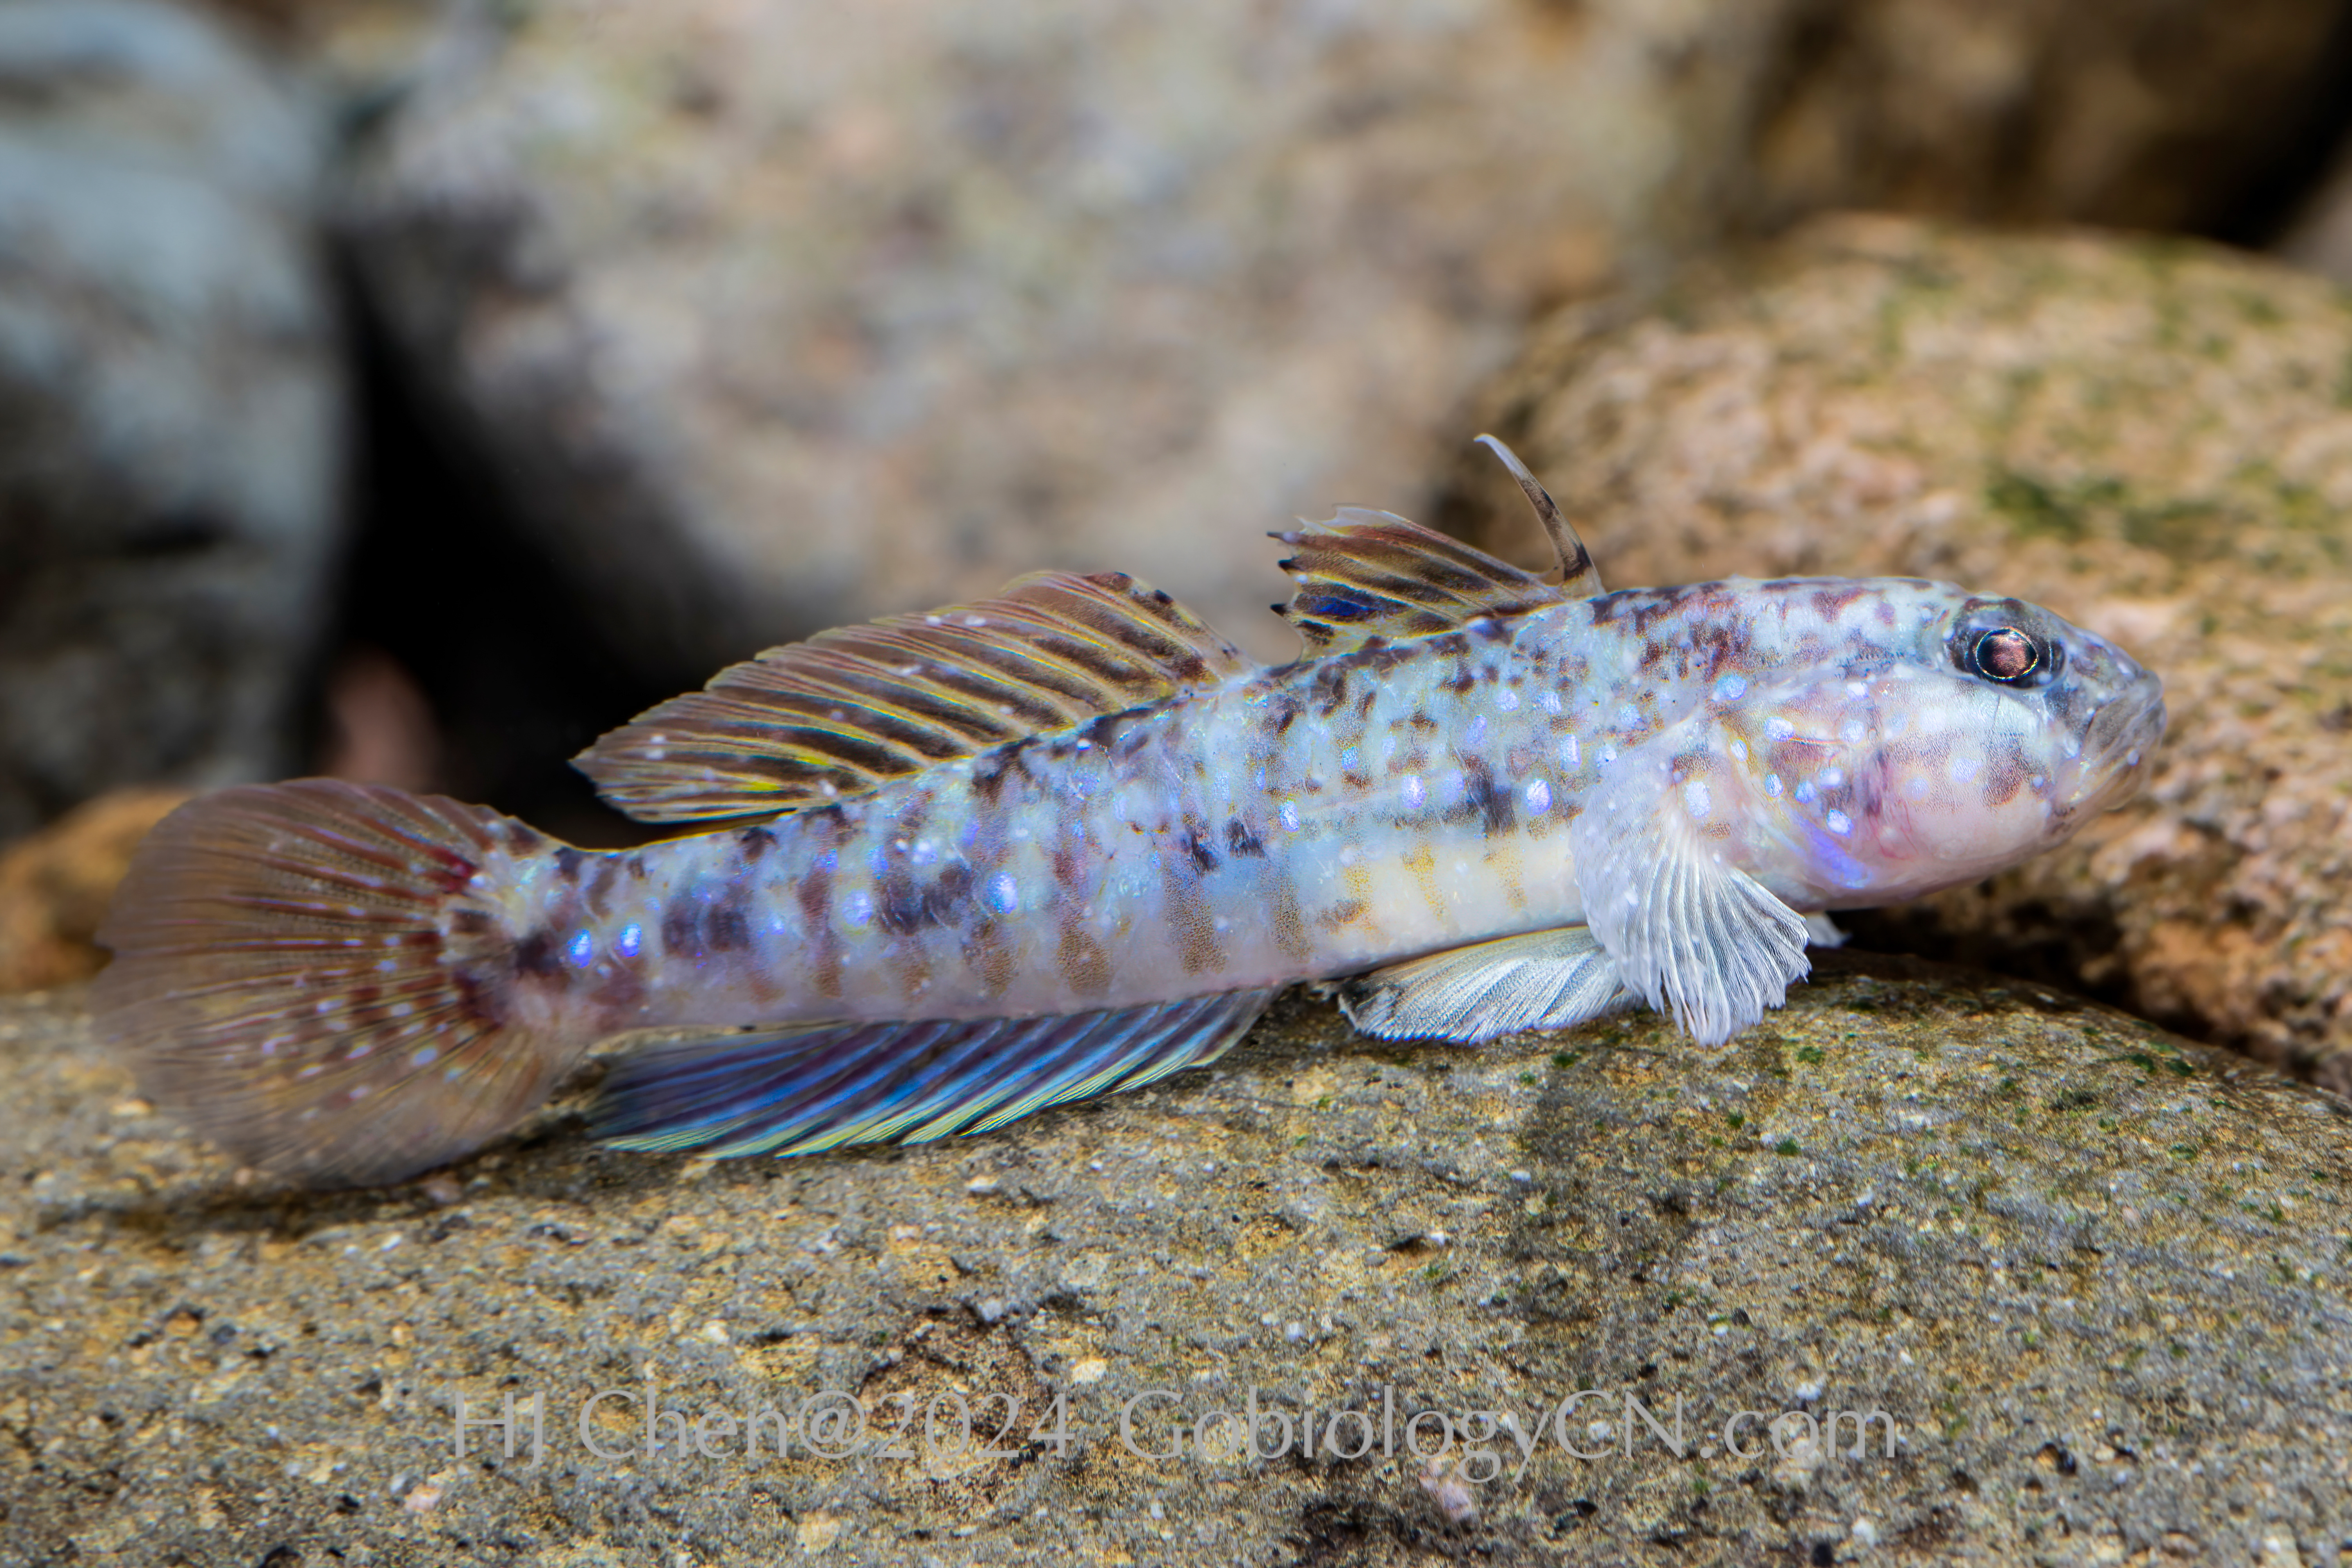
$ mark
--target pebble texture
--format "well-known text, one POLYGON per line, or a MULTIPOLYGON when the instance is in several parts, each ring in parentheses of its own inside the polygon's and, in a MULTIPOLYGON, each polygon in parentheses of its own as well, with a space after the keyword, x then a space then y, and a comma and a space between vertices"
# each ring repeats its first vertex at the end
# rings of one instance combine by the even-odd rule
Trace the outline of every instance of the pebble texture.
POLYGON ((498 1150, 400 1190, 306 1197, 251 1186, 157 1116, 89 1043, 74 992, 0 1002, 0 1563, 1416 1563, 1469 1560, 1580 1563, 2333 1562, 2352 1514, 2342 1455, 2352 1437, 2352 1132, 2341 1101, 2093 1005, 1915 962, 1832 954, 1784 1012, 1719 1050, 1695 1050, 1647 1016, 1472 1050, 1376 1047, 1304 998, 1282 1005, 1220 1068, 968 1142, 843 1157, 719 1163, 597 1152, 568 1100, 498 1150), (1165 1453, 1171 1412, 1245 1411, 1254 1388, 1262 1412, 1301 1413, 1353 1450, 1357 1408, 1396 1432, 1395 1456, 1253 1458, 1214 1420, 1181 1458, 1139 1457, 1120 1441, 1118 1411, 1142 1394, 1135 1447, 1165 1453), (720 1416, 862 1398, 876 1448, 914 1411, 904 1457, 761 1450, 720 1416), (1508 1412, 1497 1479, 1476 1456, 1431 1467, 1402 1450, 1471 1410, 1508 1412), (647 1454, 640 1406, 592 1394, 652 1389, 698 1447, 647 1454), (959 1396, 994 1431, 1021 1401, 1002 1459, 954 1452, 959 1396), (521 1400, 516 1456, 481 1427, 455 1453, 455 1404, 491 1415, 521 1400), (1885 1412, 1860 1458, 1833 1414, 1885 1412), (1069 1412, 1064 1452, 1034 1430, 1057 1394, 1069 1412), (1624 1398, 1668 1426, 1684 1402, 1679 1457, 1624 1398), (528 1414, 538 1394, 545 1448, 531 1468, 528 1414), (1556 1415, 1580 1387, 1611 1395, 1556 1415))
POLYGON ((342 386, 338 335, 311 226, 327 147, 322 116, 235 36, 196 12, 147 0, 26 0, 0 7, 0 841, 20 835, 106 788, 165 780, 205 785, 276 774, 291 766, 296 688, 315 637, 337 536, 342 386))
MULTIPOLYGON (((2037 601, 2119 642, 2165 679, 2170 732, 2146 798, 1994 881, 1856 924, 1865 944, 1897 944, 2088 988, 2139 1013, 2346 1087, 2352 1076, 2352 300, 2322 279, 2200 245, 2091 237, 2007 237, 1878 218, 1825 220, 1772 248, 1696 270, 1657 299, 1574 309, 1551 318, 1478 409, 1555 489, 1614 586, 1746 575, 1916 574, 2037 601)), ((1465 466, 1449 515, 1471 536, 1533 559, 1524 502, 1465 466)))
POLYGON ((77 808, 36 835, 0 849, 0 993, 41 989, 88 979, 104 965, 106 955, 94 940, 134 849, 155 823, 187 798, 183 791, 134 789, 112 792, 77 808))
POLYGON ((1832 201, 2016 216, 2189 221, 2236 189, 2319 89, 2319 47, 2339 0, 2048 6, 2021 0, 1429 0, 1411 5, 1215 0, 1173 6, 740 4, 698 0, 646 7, 525 0, 450 37, 364 158, 348 216, 362 278, 426 392, 488 455, 539 548, 643 667, 676 679, 844 619, 950 601, 1043 566, 1129 570, 1161 584, 1262 656, 1289 656, 1292 639, 1263 613, 1273 583, 1262 531, 1347 501, 1411 510, 1461 437, 1448 420, 1536 307, 1657 269, 1744 222, 1774 223, 1832 201))

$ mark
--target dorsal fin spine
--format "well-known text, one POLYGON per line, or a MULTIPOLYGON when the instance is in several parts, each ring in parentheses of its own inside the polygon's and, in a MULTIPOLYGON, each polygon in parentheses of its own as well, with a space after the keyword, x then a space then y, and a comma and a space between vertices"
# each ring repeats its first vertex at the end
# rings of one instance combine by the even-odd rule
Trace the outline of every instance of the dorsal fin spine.
POLYGON ((1486 447, 1504 465, 1528 500, 1556 552, 1562 576, 1560 587, 1568 597, 1594 597, 1605 591, 1591 556, 1554 499, 1510 447, 1492 434, 1480 434, 1475 441, 1486 447))

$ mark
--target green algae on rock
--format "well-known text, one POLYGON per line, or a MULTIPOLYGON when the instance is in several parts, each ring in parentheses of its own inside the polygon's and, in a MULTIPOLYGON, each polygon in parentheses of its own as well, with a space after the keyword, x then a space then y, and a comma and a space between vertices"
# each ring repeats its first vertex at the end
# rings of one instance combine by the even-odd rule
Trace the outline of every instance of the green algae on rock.
POLYGON ((1696 1049, 1647 1016, 1475 1049, 1376 1047, 1304 999, 1281 1005, 1216 1072, 1035 1119, 997 1136, 850 1156, 718 1163, 595 1150, 572 1100, 491 1152, 402 1190, 319 1195, 260 1189, 156 1116, 89 1043, 72 992, 0 1003, 0 1041, 16 1091, 0 1110, 0 1397, 1 1563, 283 1561, 690 1563, 1400 1563, 1486 1557, 1601 1563, 1844 1560, 1874 1542, 1892 1561, 2094 1563, 2166 1550, 2215 1562, 2328 1548, 2352 1497, 2339 1456, 2352 1435, 2352 1127, 2333 1098, 2089 1004, 1907 961, 1833 956, 1769 1024, 1717 1050, 1696 1049), (1503 1473, 1404 1452, 1480 1410, 1503 1473), (1253 1458, 1235 1423, 1255 1393, 1263 1451, 1307 1411, 1339 1448, 1253 1458), (749 1452, 745 1416, 818 1397, 794 1453, 749 1452), (962 1410, 977 1428, 1009 1458, 959 1447, 962 1410), (662 1409, 648 1452, 642 1397, 662 1409))
MULTIPOLYGON (((1866 943, 1905 944, 2076 985, 2197 1034, 2347 1087, 2352 1080, 2352 299, 2324 280, 2206 246, 2117 237, 1993 235, 1883 217, 1814 224, 1777 246, 1695 269, 1657 299, 1570 309, 1539 326, 1521 361, 1486 390, 1480 412, 1545 478, 1619 584, 1728 574, 1911 573, 2018 595, 2114 638, 2165 679, 2172 725, 2147 796, 2045 857, 1982 884, 1860 922, 1866 943)), ((1523 526, 1486 475, 1466 465, 1455 485, 1452 521, 1493 548, 1523 526)))

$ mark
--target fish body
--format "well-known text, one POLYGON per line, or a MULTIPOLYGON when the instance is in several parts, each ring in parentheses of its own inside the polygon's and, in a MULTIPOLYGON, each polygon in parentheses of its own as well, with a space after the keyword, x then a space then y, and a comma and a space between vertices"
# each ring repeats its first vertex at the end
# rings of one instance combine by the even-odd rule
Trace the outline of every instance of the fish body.
POLYGON ((1214 1058, 1285 984, 1337 978, 1351 1017, 1369 1033, 1474 1040, 1651 1001, 1706 1042, 1748 1026, 1804 973, 1805 914, 1886 902, 1979 878, 2051 846, 2133 791, 2163 730, 2159 684, 2115 647, 2032 605, 1915 579, 1739 581, 1608 593, 1548 498, 1507 454, 1561 550, 1557 589, 1386 514, 1350 513, 1298 535, 1291 615, 1320 657, 1258 670, 1168 600, 1124 577, 1024 579, 1001 599, 831 635, 767 655, 610 736, 583 760, 612 799, 655 820, 731 819, 723 827, 628 851, 584 853, 479 809, 319 781, 226 792, 162 831, 126 884, 97 1013, 161 1096, 253 1161, 318 1180, 381 1180, 438 1162, 512 1123, 596 1040, 632 1028, 758 1028, 639 1053, 607 1086, 606 1129, 637 1145, 793 1152, 972 1129, 1214 1058))

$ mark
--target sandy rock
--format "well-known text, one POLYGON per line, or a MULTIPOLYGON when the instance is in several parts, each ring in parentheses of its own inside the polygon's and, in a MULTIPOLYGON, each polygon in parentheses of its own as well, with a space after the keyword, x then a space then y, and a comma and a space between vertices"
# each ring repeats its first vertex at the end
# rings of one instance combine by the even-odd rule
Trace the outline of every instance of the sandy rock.
POLYGON ((2048 993, 1902 961, 1832 955, 1783 1014, 1719 1050, 1694 1049, 1646 1016, 1473 1050, 1378 1047, 1303 1000, 1280 1006, 1221 1068, 975 1140, 848 1157, 722 1163, 601 1152, 583 1142, 576 1101, 471 1162, 393 1192, 303 1197, 249 1186, 143 1104, 89 1044, 72 994, 0 1004, 0 1041, 16 1090, 0 1103, 0 1492, 11 1508, 0 1561, 579 1563, 1431 1563, 2052 1562, 2320 1560, 2352 1500, 2340 1457, 2352 1435, 2352 1196, 2336 1178, 2352 1149, 2343 1104, 2249 1063, 2048 993), (813 1418, 791 1458, 750 1454, 744 1416, 764 1405, 813 1418), (1496 1411, 1501 1437, 1419 1456, 1469 1411, 1496 1411), (963 1405, 1004 1458, 958 1451, 963 1405), (1068 1441, 1037 1427, 1061 1398, 1068 1441), (648 1391, 665 1452, 646 1448, 648 1391))
POLYGON ((1532 308, 1656 268, 1732 228, 1838 202, 2179 221, 2226 196, 2319 87, 2315 39, 2340 6, 2294 0, 2143 6, 1723 0, 1558 5, 1463 0, 1408 7, 1213 1, 1168 7, 766 5, 608 5, 531 0, 452 38, 367 158, 351 216, 354 255, 423 388, 488 452, 538 544, 646 667, 685 680, 760 646, 867 614, 940 603, 1045 565, 1126 568, 1161 583, 1262 655, 1289 657, 1294 642, 1262 609, 1276 585, 1261 531, 1346 500, 1412 510, 1461 437, 1447 419, 1532 308))
POLYGON ((270 774, 289 765, 294 686, 313 639, 336 536, 341 382, 334 322, 310 226, 326 147, 320 117, 252 53, 198 13, 144 0, 29 0, 0 8, 0 839, 16 836, 108 787, 165 779, 197 784, 270 774))
POLYGON ((105 955, 94 938, 134 848, 159 819, 187 798, 184 791, 118 790, 81 805, 47 827, 0 851, 0 993, 48 988, 89 978, 103 966, 105 955))
MULTIPOLYGON (((1861 925, 1864 938, 2083 985, 2145 1015, 2347 1085, 2352 1071, 2352 301, 2319 279, 2198 245, 2092 237, 1999 238, 1892 219, 1827 221, 1762 254, 1696 272, 1651 305, 1575 309, 1542 325, 1522 362, 1487 391, 1479 411, 1551 483, 1616 587, 1729 575, 1916 574, 2019 595, 2114 637, 2164 677, 2172 725, 2147 796, 2023 868, 1861 925)), ((1522 501, 1465 467, 1451 514, 1467 531, 1531 556, 1522 501)))

